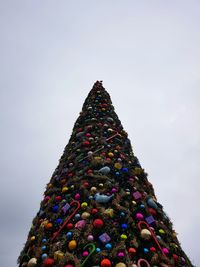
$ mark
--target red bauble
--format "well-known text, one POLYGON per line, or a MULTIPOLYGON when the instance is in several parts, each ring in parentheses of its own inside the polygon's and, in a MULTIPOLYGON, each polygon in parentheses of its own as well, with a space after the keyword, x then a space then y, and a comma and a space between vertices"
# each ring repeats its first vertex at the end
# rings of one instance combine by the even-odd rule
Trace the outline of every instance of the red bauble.
POLYGON ((157 214, 156 210, 155 210, 152 208, 148 208, 148 210, 150 214, 155 216, 157 214))
POLYGON ((101 267, 111 267, 111 261, 108 259, 103 259, 101 262, 101 267))
POLYGON ((154 247, 150 247, 150 251, 153 252, 157 251, 156 250, 156 248, 154 247))
POLYGON ((131 247, 131 248, 128 249, 128 252, 131 254, 135 254, 136 253, 136 249, 131 247))
POLYGON ((74 225, 72 223, 68 223, 66 227, 68 228, 66 229, 73 229, 74 225))
POLYGON ((54 260, 50 258, 48 258, 44 260, 44 266, 49 267, 47 266, 52 266, 54 264, 54 260))
POLYGON ((176 262, 178 260, 178 256, 175 254, 173 254, 173 257, 176 262))
POLYGON ((61 201, 62 199, 62 197, 60 196, 56 196, 55 199, 57 201, 61 201))
POLYGON ((65 267, 74 267, 74 266, 70 264, 66 264, 68 265, 65 265, 65 267))
POLYGON ((90 144, 90 142, 88 141, 84 141, 83 144, 85 146, 89 146, 90 144))
POLYGON ((89 183, 88 182, 84 182, 83 186, 84 184, 84 187, 88 187, 89 185, 89 183))
POLYGON ((102 228, 104 224, 103 220, 99 219, 95 219, 93 222, 93 226, 96 228, 102 228))
POLYGON ((97 213, 98 211, 98 209, 94 208, 93 208, 91 212, 93 215, 97 213))

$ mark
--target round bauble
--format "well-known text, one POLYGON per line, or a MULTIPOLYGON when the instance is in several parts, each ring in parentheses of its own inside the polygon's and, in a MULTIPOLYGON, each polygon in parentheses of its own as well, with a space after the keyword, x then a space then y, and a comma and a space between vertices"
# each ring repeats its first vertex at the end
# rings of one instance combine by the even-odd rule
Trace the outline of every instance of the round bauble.
POLYGON ((86 212, 83 212, 81 216, 82 219, 86 219, 90 217, 90 213, 86 212))
POLYGON ((43 260, 44 260, 48 258, 48 256, 45 252, 44 255, 43 253, 41 257, 42 259, 43 260))
POLYGON ((118 252, 117 256, 121 258, 123 258, 125 255, 125 253, 123 252, 118 252))
POLYGON ((27 267, 35 267, 37 264, 37 259, 35 258, 31 258, 28 262, 27 267))
POLYGON ((81 205, 82 208, 86 208, 88 205, 88 203, 87 202, 83 202, 81 205))
POLYGON ((103 259, 101 262, 101 267, 111 267, 111 261, 108 259, 103 259))
POLYGON ((122 262, 120 262, 116 264, 115 267, 126 267, 126 264, 122 262))
POLYGON ((95 187, 91 187, 90 191, 91 190, 93 192, 94 192, 98 189, 95 187))
POLYGON ((88 235, 87 240, 91 242, 91 240, 92 242, 94 238, 93 235, 88 235))
POLYGON ((104 224, 103 220, 99 219, 95 219, 93 222, 93 226, 96 228, 102 228, 104 224))
POLYGON ((139 213, 136 214, 136 219, 139 220, 143 220, 144 218, 143 214, 139 213))
POLYGON ((45 226, 46 229, 50 229, 54 226, 53 225, 52 223, 49 223, 45 224, 45 226))
POLYGON ((45 259, 43 263, 45 267, 52 266, 53 266, 54 262, 54 259, 48 258, 46 259, 45 259))
POLYGON ((140 233, 142 238, 145 240, 149 240, 151 237, 151 232, 147 229, 142 229, 140 233))
POLYGON ((62 197, 60 196, 56 196, 55 199, 57 201, 61 201, 62 199, 62 197))
POLYGON ((84 251, 82 254, 83 257, 87 257, 89 254, 89 252, 88 251, 84 251))
POLYGON ((80 194, 78 193, 76 193, 74 197, 76 201, 77 200, 80 200, 80 194))
POLYGON ((72 250, 76 249, 77 245, 77 244, 76 240, 71 240, 68 245, 68 247, 71 251, 72 250))
POLYGON ((135 254, 136 253, 136 249, 131 247, 131 248, 128 249, 128 252, 131 254, 135 254))
POLYGON ((167 248, 163 248, 162 250, 164 254, 168 254, 169 253, 169 249, 167 248))
POLYGON ((125 234, 121 234, 121 236, 120 236, 122 240, 126 240, 127 239, 127 235, 125 234))

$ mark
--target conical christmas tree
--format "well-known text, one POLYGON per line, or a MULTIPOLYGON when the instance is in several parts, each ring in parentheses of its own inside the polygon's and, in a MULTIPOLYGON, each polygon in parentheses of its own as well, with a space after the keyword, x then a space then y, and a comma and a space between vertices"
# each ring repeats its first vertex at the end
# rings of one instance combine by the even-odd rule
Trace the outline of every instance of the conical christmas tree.
POLYGON ((26 267, 41 266, 64 267, 157 267, 183 267, 192 266, 190 261, 182 250, 168 217, 163 210, 162 204, 158 204, 153 188, 139 162, 133 153, 130 142, 115 112, 109 95, 103 87, 101 82, 97 81, 86 99, 81 113, 74 126, 70 140, 50 181, 47 186, 39 211, 34 219, 25 245, 18 260, 20 266, 26 267))

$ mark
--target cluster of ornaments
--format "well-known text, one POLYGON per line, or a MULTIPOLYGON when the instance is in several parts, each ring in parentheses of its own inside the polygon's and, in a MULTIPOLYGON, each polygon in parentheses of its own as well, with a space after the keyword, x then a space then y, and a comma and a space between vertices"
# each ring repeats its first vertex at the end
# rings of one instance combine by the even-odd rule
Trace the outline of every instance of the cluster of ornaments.
POLYGON ((44 266, 65 267, 157 267, 170 267, 174 266, 181 267, 192 266, 189 260, 182 250, 177 239, 176 234, 168 217, 163 210, 162 206, 157 202, 152 186, 147 179, 147 175, 141 167, 139 161, 133 154, 130 142, 115 112, 108 94, 102 86, 102 82, 96 82, 85 102, 81 113, 75 124, 72 135, 61 159, 46 189, 39 211, 35 217, 24 248, 19 258, 19 266, 24 267, 44 266))

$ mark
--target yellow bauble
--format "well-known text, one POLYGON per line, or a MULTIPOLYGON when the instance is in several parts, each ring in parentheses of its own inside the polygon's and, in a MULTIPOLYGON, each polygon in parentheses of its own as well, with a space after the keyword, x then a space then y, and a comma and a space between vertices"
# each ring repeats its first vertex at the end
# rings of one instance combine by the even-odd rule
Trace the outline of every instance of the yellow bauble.
POLYGON ((36 237, 34 236, 33 235, 30 239, 32 240, 30 241, 34 241, 36 237))
POLYGON ((82 208, 86 208, 88 205, 88 203, 87 202, 83 202, 81 205, 82 208))
POLYGON ((62 192, 64 193, 68 191, 69 189, 69 188, 65 186, 65 187, 62 188, 62 192))
POLYGON ((126 267, 126 264, 121 262, 120 262, 116 264, 115 267, 126 267))
POLYGON ((90 217, 90 213, 86 212, 83 212, 81 216, 82 219, 86 219, 90 217))
POLYGON ((77 245, 77 244, 76 240, 71 240, 68 245, 68 247, 71 251, 72 250, 76 249, 77 245))
POLYGON ((114 167, 119 170, 122 168, 122 164, 118 163, 116 163, 115 162, 114 167))
POLYGON ((52 188, 53 186, 50 182, 48 185, 48 188, 52 188))
POLYGON ((159 232, 161 234, 165 234, 165 231, 162 229, 160 229, 159 232))
POLYGON ((122 240, 126 240, 127 239, 127 235, 123 234, 120 236, 122 240))

